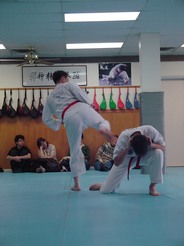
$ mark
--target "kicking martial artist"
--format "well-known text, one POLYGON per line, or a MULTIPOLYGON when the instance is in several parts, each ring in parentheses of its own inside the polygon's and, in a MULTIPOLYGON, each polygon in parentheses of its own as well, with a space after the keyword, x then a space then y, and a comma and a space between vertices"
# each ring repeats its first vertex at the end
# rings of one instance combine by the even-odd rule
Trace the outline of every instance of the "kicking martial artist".
POLYGON ((67 136, 70 148, 70 166, 71 170, 74 180, 74 185, 71 189, 74 191, 80 191, 79 175, 85 173, 86 171, 83 154, 81 150, 81 137, 83 130, 89 127, 95 128, 97 130, 102 134, 109 139, 112 137, 109 122, 102 118, 93 108, 92 102, 89 99, 86 92, 80 89, 78 85, 69 80, 69 75, 64 71, 59 70, 53 73, 53 80, 56 85, 54 90, 50 94, 47 98, 46 102, 44 106, 42 117, 43 122, 50 128, 54 130, 59 130, 62 123, 62 121, 66 129, 67 136))
POLYGON ((94 184, 90 186, 89 190, 100 190, 101 193, 109 193, 113 192, 117 189, 124 178, 129 176, 129 171, 137 165, 140 165, 145 172, 142 173, 149 174, 150 177, 149 194, 153 196, 158 196, 160 195, 156 188, 156 184, 163 182, 163 174, 164 156, 165 142, 161 134, 153 127, 149 125, 145 125, 137 128, 129 129, 124 130, 119 137, 113 154, 114 164, 109 173, 104 183, 100 184, 94 184))

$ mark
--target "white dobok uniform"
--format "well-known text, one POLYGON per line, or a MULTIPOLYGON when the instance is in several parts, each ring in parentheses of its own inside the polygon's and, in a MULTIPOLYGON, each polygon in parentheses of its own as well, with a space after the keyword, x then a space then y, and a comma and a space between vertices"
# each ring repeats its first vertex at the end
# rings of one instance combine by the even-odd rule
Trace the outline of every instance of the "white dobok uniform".
POLYGON ((57 84, 54 90, 50 94, 47 98, 46 102, 44 106, 42 117, 43 122, 50 128, 54 130, 59 130, 62 123, 63 122, 66 129, 67 135, 68 140, 70 148, 70 166, 73 177, 78 176, 86 172, 83 154, 81 150, 81 138, 83 130, 89 127, 99 130, 101 126, 105 127, 106 129, 110 131, 110 126, 109 122, 103 119, 91 106, 92 103, 89 99, 86 92, 80 89, 78 85, 70 81, 62 84, 57 84), (80 101, 68 108, 64 115, 64 119, 62 119, 62 113, 69 105, 76 101, 80 101))
POLYGON ((106 77, 110 80, 111 79, 121 78, 125 84, 130 80, 130 79, 126 71, 117 72, 117 69, 121 66, 126 65, 124 64, 118 64, 112 68, 108 76, 106 77))
MULTIPOLYGON (((110 171, 105 181, 101 187, 100 192, 105 193, 110 193, 115 191, 120 185, 123 179, 127 177, 128 169, 129 163, 130 165, 130 160, 134 157, 133 161, 131 162, 130 169, 134 168, 136 166, 138 158, 131 148, 123 161, 118 167, 114 165, 110 171)), ((164 156, 164 152, 159 149, 152 149, 150 148, 145 155, 140 158, 140 166, 145 170, 144 174, 149 174, 150 176, 151 183, 163 183, 163 172, 164 156)), ((135 132, 139 131, 143 135, 149 137, 153 143, 160 144, 165 146, 165 142, 162 136, 156 129, 149 125, 144 125, 146 126, 141 126, 137 128, 129 129, 123 131, 120 135, 117 142, 114 152, 113 159, 128 146, 130 136, 135 132)))

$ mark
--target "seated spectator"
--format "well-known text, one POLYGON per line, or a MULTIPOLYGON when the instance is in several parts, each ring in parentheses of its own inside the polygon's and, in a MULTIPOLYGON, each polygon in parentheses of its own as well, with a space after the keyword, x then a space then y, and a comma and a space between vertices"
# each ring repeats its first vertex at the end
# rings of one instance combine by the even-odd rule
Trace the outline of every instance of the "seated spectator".
MULTIPOLYGON (((84 136, 82 133, 81 140, 81 149, 84 156, 84 160, 86 168, 86 170, 89 170, 90 168, 90 150, 88 146, 84 143, 84 136)), ((69 163, 70 159, 70 149, 68 152, 68 156, 66 156, 63 158, 62 159, 60 162, 63 166, 65 166, 68 171, 70 171, 69 163)))
POLYGON ((7 159, 10 160, 10 163, 13 174, 14 173, 30 172, 31 170, 30 164, 31 158, 31 151, 24 145, 24 141, 25 139, 23 135, 16 135, 14 139, 15 144, 16 146, 10 149, 7 156, 7 159))
POLYGON ((40 164, 36 169, 37 174, 38 173, 47 172, 56 172, 65 171, 65 169, 63 169, 62 165, 59 164, 59 162, 57 162, 56 149, 54 145, 53 144, 49 144, 47 140, 44 138, 38 138, 37 141, 38 153, 38 157, 39 159, 34 162, 40 164))
POLYGON ((57 160, 56 151, 56 149, 54 145, 53 144, 49 144, 47 140, 43 138, 38 138, 37 141, 38 153, 38 157, 41 158, 52 158, 56 160, 57 160))
POLYGON ((94 164, 94 169, 100 171, 108 171, 112 168, 113 164, 113 155, 114 149, 118 139, 118 136, 116 135, 114 135, 114 137, 112 141, 110 142, 106 142, 102 145, 99 148, 96 154, 96 156, 94 164))

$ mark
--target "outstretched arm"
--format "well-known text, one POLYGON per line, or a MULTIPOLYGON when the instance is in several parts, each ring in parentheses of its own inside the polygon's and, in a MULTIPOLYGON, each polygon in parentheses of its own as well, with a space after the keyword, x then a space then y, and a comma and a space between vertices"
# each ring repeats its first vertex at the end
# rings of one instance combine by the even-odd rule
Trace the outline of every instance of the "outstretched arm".
POLYGON ((128 141, 128 144, 125 148, 120 151, 114 159, 114 163, 117 167, 118 166, 123 162, 131 147, 131 141, 132 137, 130 137, 128 141))
POLYGON ((117 155, 114 159, 114 164, 117 166, 119 166, 123 161, 128 153, 128 152, 130 149, 130 145, 128 145, 127 148, 126 148, 119 153, 119 155, 117 155))

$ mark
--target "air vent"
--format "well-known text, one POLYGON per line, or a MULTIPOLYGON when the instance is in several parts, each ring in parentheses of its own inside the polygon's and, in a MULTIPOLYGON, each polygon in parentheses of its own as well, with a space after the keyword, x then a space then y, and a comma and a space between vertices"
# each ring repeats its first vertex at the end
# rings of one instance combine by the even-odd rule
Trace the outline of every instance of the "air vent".
POLYGON ((174 47, 160 47, 160 51, 170 51, 174 49, 174 47))
POLYGON ((27 53, 31 50, 29 49, 12 49, 12 52, 19 53, 27 53))

